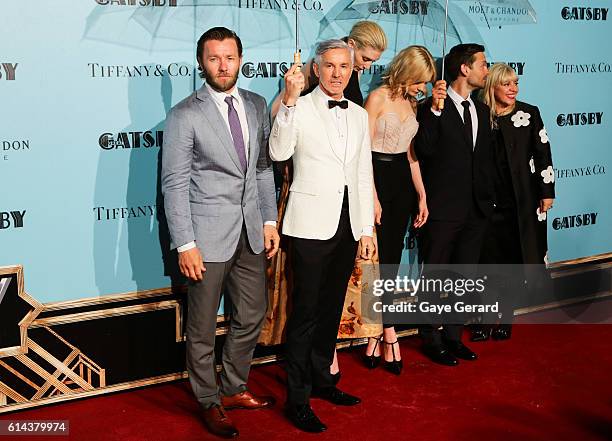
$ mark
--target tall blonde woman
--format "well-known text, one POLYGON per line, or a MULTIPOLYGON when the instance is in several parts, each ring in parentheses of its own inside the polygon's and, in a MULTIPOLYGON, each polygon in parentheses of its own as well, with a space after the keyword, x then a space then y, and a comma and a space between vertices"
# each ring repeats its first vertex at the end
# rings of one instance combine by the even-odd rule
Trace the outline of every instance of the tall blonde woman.
POLYGON ((514 70, 506 64, 500 63, 491 67, 482 95, 483 100, 491 109, 490 119, 495 141, 494 155, 495 165, 493 172, 496 199, 496 207, 489 221, 482 248, 480 261, 484 264, 493 264, 507 268, 500 281, 501 319, 498 324, 491 323, 497 317, 485 318, 489 326, 477 326, 472 333, 472 341, 486 341, 491 334, 496 341, 510 338, 514 305, 513 301, 525 287, 524 279, 530 280, 530 272, 509 276, 510 270, 521 264, 545 264, 547 250, 546 212, 552 207, 555 195, 554 186, 554 173, 549 140, 538 107, 517 100, 519 89, 519 80, 514 70))
MULTIPOLYGON (((352 75, 344 92, 344 97, 358 105, 363 107, 364 102, 359 83, 360 76, 363 71, 370 68, 372 64, 378 60, 387 47, 387 38, 382 28, 376 22, 364 20, 356 22, 353 26, 348 36, 342 38, 353 50, 354 55, 352 75)), ((305 84, 302 95, 309 93, 317 87, 319 81, 313 70, 313 60, 309 59, 301 70, 304 72, 305 84)), ((275 116, 278 111, 283 94, 282 91, 272 104, 272 115, 275 116)))
MULTIPOLYGON (((383 78, 383 84, 369 95, 365 105, 369 118, 375 189, 375 201, 376 225, 381 279, 395 279, 402 254, 405 234, 412 216, 414 228, 419 228, 427 222, 428 212, 425 191, 419 165, 414 152, 413 141, 419 126, 416 117, 417 101, 427 93, 426 84, 435 80, 436 74, 435 63, 427 48, 420 46, 411 46, 402 50, 393 58, 383 78)), ((371 369, 380 364, 380 340, 384 347, 384 368, 399 376, 403 366, 394 326, 389 323, 389 317, 383 314, 383 335, 378 339, 370 338, 363 362, 371 369)), ((387 293, 384 298, 389 302, 392 293, 387 293)))

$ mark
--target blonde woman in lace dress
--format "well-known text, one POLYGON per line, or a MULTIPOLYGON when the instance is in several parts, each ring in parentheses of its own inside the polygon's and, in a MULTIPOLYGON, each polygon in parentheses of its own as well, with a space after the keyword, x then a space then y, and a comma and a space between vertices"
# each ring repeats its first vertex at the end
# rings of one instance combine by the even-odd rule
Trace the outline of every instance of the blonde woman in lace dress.
MULTIPOLYGON (((391 62, 383 78, 383 84, 369 95, 365 104, 369 117, 375 187, 375 202, 376 226, 381 278, 395 280, 402 254, 405 236, 412 216, 414 228, 419 228, 427 222, 428 213, 425 191, 418 162, 413 149, 413 139, 419 127, 416 117, 417 101, 426 95, 426 83, 435 81, 436 73, 434 60, 428 50, 421 46, 410 46, 399 52, 391 62)), ((389 372, 399 375, 402 369, 402 362, 395 328, 383 313, 383 334, 378 339, 370 337, 363 362, 370 368, 375 368, 381 361, 381 349, 378 343, 382 342, 384 366, 389 372)), ((389 301, 389 296, 384 296, 383 300, 389 301)))

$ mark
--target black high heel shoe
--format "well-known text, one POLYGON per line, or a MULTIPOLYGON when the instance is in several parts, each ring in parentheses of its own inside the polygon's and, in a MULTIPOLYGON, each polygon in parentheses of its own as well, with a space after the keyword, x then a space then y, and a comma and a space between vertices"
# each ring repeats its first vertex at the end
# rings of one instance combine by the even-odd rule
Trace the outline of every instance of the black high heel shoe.
POLYGON ((372 351, 372 355, 363 354, 363 361, 368 369, 373 369, 377 367, 380 363, 381 359, 380 355, 376 356, 374 355, 379 344, 382 340, 382 335, 376 338, 372 337, 368 337, 377 340, 372 351))
POLYGON ((388 371, 396 375, 400 375, 403 368, 403 360, 396 360, 395 350, 393 345, 399 342, 397 340, 392 343, 388 343, 383 340, 383 344, 391 346, 393 358, 393 361, 387 361, 385 360, 384 364, 384 368, 388 371))

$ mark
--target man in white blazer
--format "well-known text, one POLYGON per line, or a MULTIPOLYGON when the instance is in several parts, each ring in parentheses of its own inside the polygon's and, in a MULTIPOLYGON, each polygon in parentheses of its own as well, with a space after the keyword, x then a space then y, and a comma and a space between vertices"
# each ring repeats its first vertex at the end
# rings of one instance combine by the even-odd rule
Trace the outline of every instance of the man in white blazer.
POLYGON ((373 240, 373 182, 368 118, 365 110, 342 97, 352 72, 352 49, 341 40, 328 40, 319 44, 316 50, 314 72, 319 78, 319 86, 310 94, 300 97, 304 84, 303 74, 293 66, 285 76, 285 89, 280 110, 272 128, 270 139, 270 157, 277 162, 293 159, 293 180, 283 223, 282 233, 293 238, 292 267, 294 279, 292 298, 292 311, 288 319, 286 349, 288 381, 287 416, 300 429, 311 432, 322 432, 327 428, 313 412, 309 403, 310 396, 321 398, 338 405, 356 405, 361 400, 335 388, 330 371, 347 284, 353 269, 358 241, 361 241, 362 257, 369 259, 375 252, 373 240))

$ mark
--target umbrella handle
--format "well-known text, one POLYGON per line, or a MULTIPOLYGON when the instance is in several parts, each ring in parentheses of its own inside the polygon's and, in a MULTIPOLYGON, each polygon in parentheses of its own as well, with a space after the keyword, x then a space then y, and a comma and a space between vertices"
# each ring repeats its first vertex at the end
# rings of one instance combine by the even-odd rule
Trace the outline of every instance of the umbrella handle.
POLYGON ((301 70, 302 65, 301 58, 301 50, 296 50, 298 51, 294 52, 294 64, 298 66, 295 71, 297 72, 301 70))
POLYGON ((437 106, 438 110, 442 110, 444 109, 444 105, 445 101, 444 99, 438 99, 437 104, 437 106))

